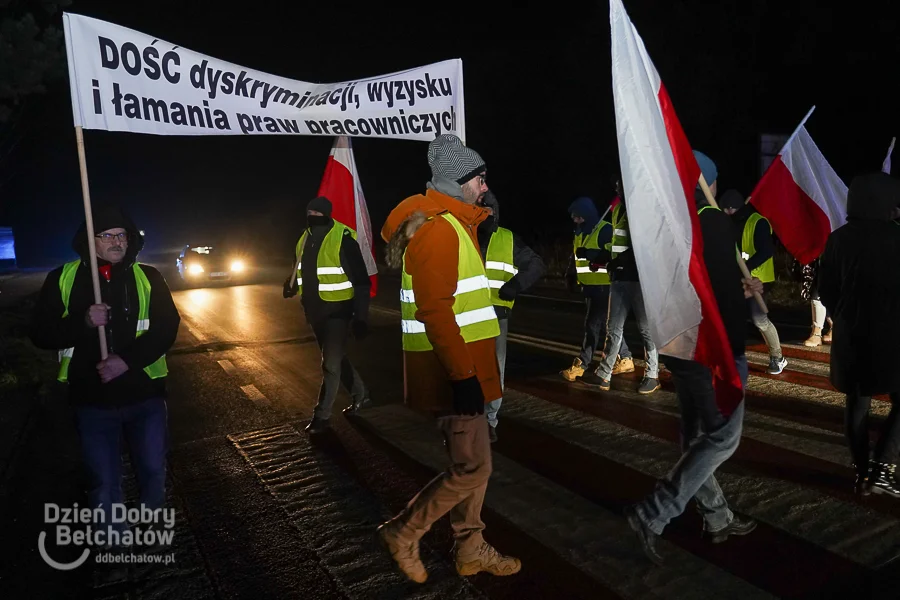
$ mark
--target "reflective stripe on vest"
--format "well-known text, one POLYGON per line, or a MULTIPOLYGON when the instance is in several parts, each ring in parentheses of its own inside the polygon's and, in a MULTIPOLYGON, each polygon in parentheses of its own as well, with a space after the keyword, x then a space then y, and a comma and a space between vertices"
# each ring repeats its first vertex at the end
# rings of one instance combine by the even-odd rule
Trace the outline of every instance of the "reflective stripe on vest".
POLYGON ((617 255, 627 251, 630 247, 630 240, 627 219, 627 214, 622 203, 616 205, 613 211, 612 223, 613 233, 609 248, 612 259, 616 259, 617 255))
MULTIPOLYGON (((458 260, 457 287, 454 293, 453 312, 462 337, 466 343, 497 337, 500 333, 499 324, 491 301, 490 284, 478 249, 457 219, 449 213, 438 215, 452 225, 458 236, 458 260)), ((429 351, 433 348, 427 336, 424 323, 416 320, 415 316, 418 309, 415 303, 412 276, 407 273, 404 252, 401 285, 401 314, 402 346, 405 351, 429 351)))
MULTIPOLYGON (((335 221, 334 225, 324 238, 317 256, 317 272, 319 296, 322 300, 332 302, 351 300, 354 296, 353 285, 340 263, 340 250, 344 232, 348 231, 355 241, 357 235, 355 231, 339 222, 335 221)), ((309 234, 308 228, 300 238, 296 247, 295 255, 298 260, 297 280, 299 288, 298 292, 302 297, 302 255, 305 243, 309 234)))
MULTIPOLYGON (((756 226, 759 221, 764 221, 769 226, 770 234, 772 230, 771 225, 765 217, 758 213, 754 213, 747 219, 742 236, 742 245, 741 249, 744 254, 745 260, 749 260, 756 253, 754 237, 756 226)), ((774 257, 770 257, 758 267, 751 272, 752 276, 757 278, 763 283, 769 283, 775 281, 774 257)))
MULTIPOLYGON (((596 271, 591 271, 590 266, 591 262, 587 259, 579 258, 576 253, 575 259, 576 273, 577 281, 583 285, 609 285, 610 281, 606 266, 601 267, 596 271)), ((608 222, 601 220, 595 227, 589 235, 585 236, 583 233, 575 236, 574 245, 575 253, 581 247, 592 250, 599 250, 599 235, 604 227, 611 226, 608 222)))
MULTIPOLYGON (((135 337, 139 337, 148 331, 150 327, 149 309, 151 285, 139 264, 135 263, 132 267, 139 299, 139 309, 135 337)), ((81 261, 77 260, 64 265, 60 278, 59 283, 64 309, 62 317, 67 317, 70 297, 76 273, 81 261)), ((151 364, 143 369, 151 379, 155 379, 167 376, 168 372, 165 354, 151 364)), ((68 368, 74 353, 74 347, 59 351, 60 367, 57 380, 61 382, 67 382, 68 368)))
POLYGON ((518 270, 514 264, 514 239, 511 230, 499 227, 492 235, 488 245, 485 261, 485 269, 490 288, 491 301, 496 306, 512 308, 515 301, 504 301, 499 296, 499 289, 517 274, 518 270))

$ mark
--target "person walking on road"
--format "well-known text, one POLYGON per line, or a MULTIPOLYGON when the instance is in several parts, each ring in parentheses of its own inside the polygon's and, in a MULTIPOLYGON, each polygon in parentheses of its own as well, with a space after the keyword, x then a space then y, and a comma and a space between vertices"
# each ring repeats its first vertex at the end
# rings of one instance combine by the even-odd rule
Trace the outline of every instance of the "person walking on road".
MULTIPOLYGON (((719 202, 720 209, 732 218, 737 244, 752 276, 758 278, 763 284, 766 291, 775 280, 774 255, 775 246, 770 223, 750 205, 746 203, 744 197, 735 190, 727 190, 722 196, 719 202)), ((748 302, 752 321, 760 332, 767 346, 770 358, 767 373, 774 375, 780 374, 787 365, 787 359, 783 357, 779 336, 775 326, 753 297, 748 302)))
POLYGON ((357 340, 365 339, 368 331, 368 314, 371 282, 356 238, 356 232, 332 218, 332 203, 326 198, 320 196, 310 201, 307 208, 307 228, 297 243, 295 253, 298 269, 284 284, 284 297, 289 298, 300 294, 307 322, 312 329, 322 354, 322 368, 323 378, 313 417, 304 430, 311 435, 326 431, 339 387, 342 383, 352 397, 352 403, 344 410, 345 414, 351 414, 371 404, 366 386, 347 356, 347 343, 351 331, 357 340))
MULTIPOLYGON (((533 286, 545 273, 546 268, 542 259, 516 235, 508 229, 499 226, 499 204, 492 191, 488 190, 485 194, 480 205, 486 208, 490 214, 478 227, 478 239, 481 252, 485 260, 485 267, 490 286, 491 297, 500 327, 500 334, 496 339, 496 352, 500 375, 501 391, 505 391, 505 374, 507 339, 510 315, 517 295, 533 286)), ((486 413, 491 443, 497 441, 498 412, 502 403, 502 397, 487 403, 486 413)))
MULTIPOLYGON (((580 355, 574 359, 572 366, 559 373, 567 381, 574 382, 591 368, 595 351, 605 349, 607 338, 607 323, 610 295, 610 277, 607 270, 610 254, 608 246, 612 239, 613 233, 612 225, 607 221, 601 220, 592 198, 580 197, 570 204, 568 210, 575 225, 574 250, 567 268, 566 279, 570 289, 582 288, 585 304, 584 336, 580 355)), ((634 367, 632 355, 623 336, 612 374, 634 372, 634 367)))
POLYGON ((820 261, 818 292, 822 302, 832 315, 834 334, 830 358, 830 379, 836 389, 846 394, 845 422, 847 439, 856 472, 856 492, 865 495, 871 492, 900 497, 900 489, 894 469, 900 447, 900 347, 897 342, 900 336, 900 273, 893 262, 900 254, 900 228, 892 221, 900 216, 900 182, 883 172, 856 177, 850 185, 847 202, 847 223, 830 234, 820 261), (884 421, 870 458, 869 413, 872 395, 889 394, 892 409, 884 421))
POLYGON ((616 365, 624 339, 624 326, 629 310, 634 312, 645 349, 646 364, 643 377, 637 389, 640 395, 650 395, 660 388, 658 351, 651 337, 640 284, 638 271, 631 245, 626 208, 627 200, 623 192, 619 194, 620 201, 613 210, 612 225, 612 237, 608 245, 611 260, 608 264, 609 276, 611 280, 607 329, 607 344, 604 357, 594 371, 585 374, 579 380, 587 384, 596 386, 603 392, 611 389, 611 376, 616 373, 616 365))
MULTIPOLYGON (((638 538, 647 557, 656 564, 663 564, 664 558, 657 547, 658 538, 670 521, 683 513, 692 498, 704 520, 703 531, 712 543, 722 543, 732 536, 748 535, 756 528, 756 522, 733 514, 715 477, 715 472, 736 450, 740 442, 744 412, 743 400, 728 417, 724 416, 717 405, 711 371, 702 363, 664 355, 666 367, 672 374, 681 415, 681 440, 682 456, 666 477, 658 481, 654 491, 640 502, 625 509, 626 519, 638 538)), ((762 291, 762 283, 757 279, 744 280, 737 262, 732 221, 723 212, 708 205, 702 192, 698 190, 696 195, 703 246, 703 255, 710 282, 730 344, 742 385, 746 389, 748 366, 745 354, 745 336, 747 313, 747 299, 762 291)), ((697 157, 705 178, 715 184, 715 172, 713 162, 703 154, 697 157)))
POLYGON ((40 292, 31 327, 31 338, 36 347, 58 351, 60 364, 57 380, 67 384, 69 401, 73 406, 84 460, 89 476, 88 500, 92 508, 102 508, 110 525, 113 505, 123 505, 121 439, 126 442, 138 482, 140 504, 153 510, 165 507, 166 458, 168 446, 166 387, 168 369, 165 355, 176 340, 180 317, 164 277, 154 268, 136 261, 145 240, 133 222, 117 207, 107 207, 93 213, 94 239, 88 240, 86 222, 77 232, 71 245, 80 257, 50 272, 40 292), (88 244, 95 244, 102 303, 95 303, 88 244), (105 328, 108 357, 102 361, 97 327, 105 328))
POLYGON ((429 577, 419 555, 419 539, 446 513, 453 529, 455 562, 458 573, 466 577, 484 571, 498 576, 516 574, 522 567, 518 559, 500 554, 484 540, 481 513, 492 465, 488 423, 484 414, 486 400, 502 397, 495 343, 500 331, 477 238, 477 228, 490 214, 477 204, 487 191, 485 163, 477 152, 463 145, 457 136, 445 133, 429 143, 428 160, 433 175, 425 193, 404 199, 390 214, 382 230, 388 266, 401 270, 401 321, 404 369, 405 401, 411 408, 431 413, 443 435, 450 462, 449 468, 426 485, 397 516, 379 527, 378 534, 402 572, 411 580, 422 584, 429 577))

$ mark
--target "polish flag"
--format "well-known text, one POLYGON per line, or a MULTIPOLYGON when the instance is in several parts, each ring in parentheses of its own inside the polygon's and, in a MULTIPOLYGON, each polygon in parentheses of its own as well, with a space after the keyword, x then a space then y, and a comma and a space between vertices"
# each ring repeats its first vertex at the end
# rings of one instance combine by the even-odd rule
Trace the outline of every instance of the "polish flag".
POLYGON ((769 220, 775 233, 788 251, 802 264, 810 264, 822 254, 829 234, 846 223, 848 188, 831 167, 810 136, 805 126, 801 125, 766 171, 751 195, 750 201, 761 214, 769 220))
POLYGON ((377 268, 374 255, 374 244, 370 219, 360 181, 349 137, 341 136, 336 139, 328 159, 318 195, 327 197, 333 205, 333 219, 355 230, 357 234, 357 239, 371 282, 370 296, 375 297, 377 290, 377 268))
POLYGON ((700 170, 667 93, 641 39, 630 20, 620 0, 610 0, 613 89, 622 180, 632 243, 652 338, 663 354, 699 362, 711 369, 718 407, 725 416, 730 415, 743 398, 741 382, 703 258, 703 242, 694 196, 700 175, 700 170))

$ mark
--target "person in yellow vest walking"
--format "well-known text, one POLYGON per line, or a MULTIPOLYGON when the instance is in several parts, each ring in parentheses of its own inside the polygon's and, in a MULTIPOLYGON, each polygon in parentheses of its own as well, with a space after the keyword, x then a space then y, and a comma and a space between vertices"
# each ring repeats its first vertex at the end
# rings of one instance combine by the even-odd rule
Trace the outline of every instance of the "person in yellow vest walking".
MULTIPOLYGON (((775 280, 774 255, 775 244, 770 223, 749 204, 745 203, 744 196, 737 191, 732 189, 723 193, 719 201, 720 209, 731 217, 734 224, 737 244, 752 276, 760 280, 766 290, 775 280)), ((768 348, 770 359, 768 369, 768 374, 780 374, 787 365, 787 360, 783 357, 778 332, 766 313, 761 310, 757 302, 751 298, 748 302, 753 323, 760 332, 768 348)))
MULTIPOLYGON (((505 372, 508 328, 510 315, 518 294, 530 288, 544 275, 546 268, 542 259, 516 235, 508 229, 499 226, 499 204, 493 192, 488 189, 480 204, 490 212, 490 216, 480 224, 477 231, 480 249, 485 261, 485 267, 490 286, 491 297, 500 327, 500 334, 496 339, 496 353, 500 373, 501 391, 505 390, 505 372)), ((491 443, 497 441, 498 412, 502 403, 502 397, 487 403, 486 411, 491 443)))
POLYGON ((116 207, 109 207, 94 212, 95 239, 88 241, 86 223, 78 230, 72 245, 80 258, 51 271, 42 287, 31 326, 31 338, 36 347, 57 351, 61 363, 57 379, 66 383, 69 401, 73 406, 89 483, 88 495, 91 508, 101 508, 110 519, 113 505, 122 505, 122 437, 127 442, 139 487, 139 503, 153 510, 165 507, 167 432, 166 382, 168 371, 165 355, 176 339, 180 317, 163 276, 155 268, 135 262, 144 238, 131 220, 116 207), (95 304, 87 243, 96 245, 102 303, 95 304), (108 358, 101 361, 98 326, 106 329, 108 358))
MULTIPOLYGON (((574 249, 567 268, 566 279, 570 290, 581 287, 585 302, 584 336, 580 355, 576 357, 570 367, 559 373, 567 381, 573 382, 590 368, 596 350, 605 350, 610 293, 610 277, 606 267, 611 257, 608 247, 614 233, 611 223, 601 219, 592 199, 588 197, 580 197, 571 203, 568 210, 575 225, 574 249)), ((613 369, 611 374, 622 374, 634 371, 633 357, 623 336, 613 369)))
POLYGON ((632 249, 626 209, 627 198, 618 183, 620 201, 613 210, 612 223, 612 237, 608 247, 610 254, 608 269, 611 283, 608 315, 606 354, 594 371, 585 373, 578 381, 598 387, 603 392, 611 389, 611 375, 617 374, 616 365, 621 345, 624 341, 624 326, 629 311, 633 312, 644 344, 646 361, 643 377, 637 389, 639 394, 648 395, 660 389, 659 374, 659 354, 651 336, 640 283, 638 270, 632 249))
POLYGON ((291 276, 284 284, 284 297, 289 298, 299 293, 308 325, 312 328, 321 352, 323 378, 313 417, 304 430, 310 434, 318 434, 327 430, 339 386, 343 384, 350 394, 353 402, 343 411, 350 414, 370 404, 367 390, 362 379, 347 357, 347 343, 351 330, 357 340, 365 339, 368 331, 368 315, 371 282, 356 237, 356 232, 332 218, 332 203, 326 198, 320 196, 310 201, 307 207, 307 228, 298 241, 295 251, 295 261, 300 260, 296 276, 291 276))
POLYGON ((491 300, 490 287, 478 245, 477 228, 490 214, 477 204, 487 191, 485 163, 476 151, 464 146, 457 136, 447 133, 429 143, 428 160, 433 175, 425 193, 406 198, 390 214, 380 234, 387 243, 386 260, 389 267, 401 270, 401 321, 405 401, 410 408, 432 414, 444 437, 450 466, 424 487, 398 515, 378 528, 378 534, 402 572, 411 580, 422 584, 429 577, 419 555, 419 540, 444 514, 449 514, 453 531, 456 570, 465 577, 484 571, 499 576, 516 574, 521 568, 520 560, 500 554, 484 540, 481 512, 492 464, 488 425, 484 412, 486 400, 502 397, 495 342, 501 331, 491 300))

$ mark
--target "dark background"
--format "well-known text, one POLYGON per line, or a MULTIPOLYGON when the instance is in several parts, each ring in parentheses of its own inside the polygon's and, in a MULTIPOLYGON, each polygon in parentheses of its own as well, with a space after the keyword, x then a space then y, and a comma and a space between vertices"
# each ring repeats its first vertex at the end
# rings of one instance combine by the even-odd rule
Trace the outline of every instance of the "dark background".
MULTIPOLYGON (((506 9, 479 2, 428 3, 246 2, 232 4, 191 1, 124 2, 76 0, 66 10, 119 24, 242 66, 303 81, 334 82, 387 73, 456 57, 464 59, 467 141, 488 163, 488 181, 503 206, 503 223, 536 245, 567 237, 570 227, 566 207, 577 195, 590 195, 602 211, 613 193, 611 183, 618 165, 611 87, 608 2, 508 3, 506 9)), ((854 174, 879 169, 890 139, 897 132, 897 10, 888 2, 844 3, 839 10, 808 0, 776 1, 628 0, 625 4, 671 96, 691 144, 719 163, 719 190, 735 187, 748 195, 759 176, 759 133, 790 133, 813 103, 818 107, 806 126, 826 157, 848 185, 854 174)), ((247 244, 286 263, 301 229, 305 204, 316 193, 333 139, 304 136, 240 136, 176 137, 85 131, 93 204, 122 203, 146 232, 148 252, 177 251, 184 244, 214 239, 247 244)), ((51 265, 70 256, 69 243, 83 213, 68 81, 54 83, 45 95, 30 97, 23 139, 0 165, 0 224, 15 227, 19 266, 51 265)), ((354 138, 355 155, 376 232, 395 203, 422 190, 430 175, 422 142, 354 138)))

